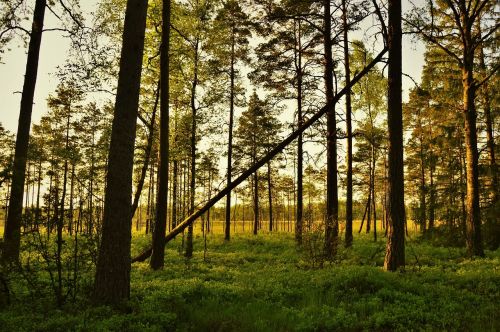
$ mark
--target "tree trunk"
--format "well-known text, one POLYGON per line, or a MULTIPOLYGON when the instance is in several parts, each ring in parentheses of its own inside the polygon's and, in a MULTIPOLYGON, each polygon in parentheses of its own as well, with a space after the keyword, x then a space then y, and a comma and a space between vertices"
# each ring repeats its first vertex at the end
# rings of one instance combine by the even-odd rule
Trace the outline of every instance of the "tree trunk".
MULTIPOLYGON (((298 245, 302 245, 303 221, 303 135, 302 133, 298 136, 297 145, 297 181, 296 210, 295 233, 295 238, 298 245)), ((297 55, 298 60, 297 87, 297 112, 298 116, 297 121, 300 128, 303 124, 303 116, 302 112, 303 92, 302 61, 302 53, 300 49, 297 55)), ((301 24, 299 19, 298 24, 298 29, 297 48, 300 48, 301 24)))
POLYGON ((20 248, 20 231, 23 205, 23 194, 29 139, 32 109, 38 69, 39 55, 45 14, 46 0, 36 0, 33 16, 32 31, 31 31, 25 75, 21 103, 16 141, 11 184, 11 193, 9 199, 8 215, 5 224, 2 255, 2 261, 7 263, 18 261, 20 248))
POLYGON ((401 6, 401 0, 389 0, 388 6, 389 20, 388 29, 389 33, 388 38, 389 53, 388 62, 388 130, 389 138, 388 181, 388 194, 389 198, 388 207, 388 227, 387 244, 384 265, 384 269, 390 271, 395 271, 400 267, 404 267, 405 263, 405 221, 404 188, 403 157, 403 137, 402 114, 402 57, 401 6))
POLYGON ((327 187, 326 218, 325 243, 325 254, 330 258, 335 255, 338 237, 338 209, 337 174, 337 150, 336 127, 335 104, 332 102, 334 98, 333 77, 333 73, 334 67, 332 55, 331 22, 330 0, 324 0, 324 35, 325 69, 325 85, 326 99, 329 109, 327 115, 327 187))
MULTIPOLYGON (((231 34, 231 57, 230 80, 230 101, 229 124, 229 129, 228 148, 227 171, 227 185, 229 185, 231 181, 232 177, 232 148, 233 136, 234 114, 235 81, 235 28, 233 23, 231 34)), ((225 240, 228 241, 230 240, 230 227, 231 205, 231 192, 229 192, 226 197, 225 234, 225 240)))
POLYGON ((168 212, 168 182, 169 160, 169 57, 170 35, 170 17, 171 7, 170 0, 163 0, 162 17, 162 41, 160 51, 161 54, 160 65, 160 154, 158 182, 159 188, 157 198, 157 202, 155 228, 152 245, 153 250, 150 263, 151 268, 156 270, 164 266, 165 237, 168 212))
POLYGON ((146 149, 145 150, 145 157, 143 165, 141 171, 141 173, 132 205, 132 217, 133 217, 139 205, 139 202, 144 184, 151 157, 151 152, 153 143, 154 135, 154 130, 157 108, 159 101, 160 93, 159 95, 159 88, 156 92, 155 105, 154 103, 153 111, 151 117, 151 121, 149 125, 149 132, 146 149))
POLYGON ((148 4, 148 0, 128 0, 126 10, 120 66, 115 107, 109 151, 101 245, 99 249, 95 281, 94 296, 96 302, 103 304, 117 304, 129 298, 130 290, 131 207, 133 162, 137 115, 140 87, 146 20, 148 4))
MULTIPOLYGON (((199 45, 199 40, 197 39, 195 43, 195 47, 194 52, 195 52, 194 67, 194 74, 191 91, 191 103, 192 116, 191 139, 190 146, 191 144, 191 156, 190 189, 190 197, 189 214, 194 213, 195 204, 196 166, 196 115, 197 111, 195 103, 197 85, 198 85, 199 45)), ((193 251, 193 223, 188 228, 188 230, 185 257, 189 258, 192 257, 193 251)))
POLYGON ((479 196, 479 179, 478 160, 477 139, 476 118, 477 116, 474 102, 475 98, 475 89, 474 85, 472 56, 470 56, 471 61, 466 61, 462 70, 463 98, 463 103, 465 123, 466 171, 467 194, 466 201, 466 222, 467 232, 466 236, 467 248, 469 255, 480 256, 484 256, 482 241, 479 196))
POLYGON ((272 189, 271 170, 271 162, 267 163, 267 174, 268 190, 268 194, 269 214, 269 231, 272 232, 273 230, 273 213, 272 194, 272 189))
POLYGON ((258 173, 259 172, 255 171, 253 180, 254 190, 253 194, 254 202, 253 206, 254 210, 254 218, 253 235, 257 235, 259 223, 259 204, 258 183, 258 173))
MULTIPOLYGON (((352 244, 353 238, 353 230, 352 226, 353 218, 353 190, 352 167, 352 121, 351 117, 352 113, 351 102, 351 91, 348 90, 345 97, 346 109, 346 123, 347 145, 347 152, 346 161, 347 165, 346 184, 346 217, 345 240, 345 246, 349 248, 352 244)), ((346 4, 346 0, 342 0, 342 11, 343 27, 344 31, 343 36, 344 65, 346 86, 350 85, 350 67, 349 58, 348 35, 347 15, 348 15, 346 4)))
POLYGON ((428 231, 432 232, 434 228, 435 216, 435 194, 433 172, 434 174, 434 169, 433 165, 431 165, 430 172, 430 192, 429 213, 429 218, 428 231))

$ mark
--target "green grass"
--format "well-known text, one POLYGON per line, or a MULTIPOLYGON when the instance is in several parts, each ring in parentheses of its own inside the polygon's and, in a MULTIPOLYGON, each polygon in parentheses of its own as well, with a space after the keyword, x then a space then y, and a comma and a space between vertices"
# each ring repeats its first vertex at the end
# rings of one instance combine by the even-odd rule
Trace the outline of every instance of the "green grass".
MULTIPOLYGON (((313 262, 310 254, 296 250, 292 234, 279 233, 254 236, 245 234, 235 235, 229 243, 224 243, 222 235, 210 235, 207 240, 208 251, 204 260, 202 237, 196 235, 194 257, 187 261, 181 254, 181 238, 176 239, 167 246, 165 269, 151 272, 147 263, 133 264, 131 300, 122 308, 94 307, 83 298, 56 310, 50 298, 31 298, 19 288, 12 306, 0 311, 0 330, 5 331, 220 331, 404 331, 410 330, 439 331, 444 330, 467 331, 500 331, 500 294, 500 251, 488 252, 486 259, 476 260, 465 259, 464 249, 435 247, 425 242, 410 242, 407 247, 407 266, 405 272, 389 273, 382 271, 385 239, 374 244, 370 235, 357 236, 352 249, 340 251, 336 262, 326 263, 320 269, 313 262)), ((132 253, 137 253, 150 241, 145 235, 134 235, 132 253)))

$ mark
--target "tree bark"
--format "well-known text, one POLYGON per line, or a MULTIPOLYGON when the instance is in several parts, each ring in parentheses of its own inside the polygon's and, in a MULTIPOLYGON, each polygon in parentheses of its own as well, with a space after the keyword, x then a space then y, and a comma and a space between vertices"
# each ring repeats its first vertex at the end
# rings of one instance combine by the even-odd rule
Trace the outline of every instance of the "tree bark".
MULTIPOLYGON (((231 184, 232 174, 232 148, 233 137, 234 115, 234 108, 235 86, 235 30, 234 23, 233 21, 231 40, 231 57, 230 80, 230 102, 229 123, 229 127, 228 148, 227 171, 227 185, 231 184)), ((229 192, 226 197, 225 234, 225 240, 228 241, 230 240, 230 227, 231 205, 231 192, 229 192)))
MULTIPOLYGON (((193 80, 192 84, 191 93, 191 108, 192 112, 191 135, 191 158, 190 187, 190 195, 189 214, 194 213, 195 206, 195 202, 196 170, 196 127, 197 129, 196 121, 197 111, 195 103, 196 93, 198 82, 199 48, 199 41, 200 40, 196 39, 194 52, 195 52, 193 80)), ((189 258, 192 257, 193 251, 193 226, 192 224, 188 227, 188 231, 186 245, 185 257, 189 258)))
MULTIPOLYGON (((346 184, 346 217, 345 240, 345 247, 351 247, 353 239, 353 229, 352 225, 353 221, 353 189, 352 166, 352 118, 351 95, 350 89, 345 95, 346 111, 346 121, 347 143, 347 152, 346 161, 347 165, 346 184)), ((342 4, 343 34, 344 67, 345 73, 345 83, 348 87, 350 83, 350 67, 349 58, 348 35, 348 29, 347 18, 348 14, 346 4, 346 0, 342 0, 342 4)))
POLYGON ((465 123, 465 137, 466 159, 466 185, 467 189, 466 202, 466 238, 467 248, 469 255, 480 256, 484 256, 481 232, 481 224, 479 198, 479 177, 478 160, 477 139, 476 118, 477 116, 474 102, 475 98, 475 89, 473 81, 473 65, 472 61, 466 61, 462 71, 463 97, 463 104, 465 123))
POLYGON ((117 304, 129 298, 130 294, 130 275, 131 213, 132 178, 135 136, 140 87, 146 20, 148 4, 148 0, 128 0, 126 9, 121 57, 116 99, 109 152, 101 243, 99 250, 95 280, 94 297, 97 303, 106 304, 117 304))
POLYGON ((159 187, 157 195, 155 229, 153 233, 153 240, 152 244, 153 250, 150 263, 151 268, 155 270, 162 268, 164 264, 165 238, 168 210, 168 184, 169 162, 169 57, 170 35, 170 17, 171 7, 170 0, 163 0, 162 17, 162 41, 160 51, 160 86, 160 153, 158 183, 159 187))
POLYGON ((384 265, 384 269, 390 271, 395 271, 399 268, 405 266, 405 216, 404 193, 403 152, 402 100, 402 43, 401 20, 401 0, 389 0, 388 5, 389 20, 388 29, 388 45, 389 49, 388 68, 388 131, 389 137, 388 180, 388 194, 389 198, 388 207, 388 227, 387 244, 384 265))
POLYGON ((332 101, 334 100, 333 73, 334 67, 332 55, 331 22, 330 0, 324 0, 324 35, 325 69, 325 85, 326 99, 329 109, 327 115, 327 187, 326 218, 325 243, 325 252, 326 256, 331 258, 335 255, 338 237, 338 209, 337 174, 337 153, 336 124, 335 105, 332 101))
POLYGON ((267 164, 267 174, 268 194, 269 214, 269 231, 272 232, 273 230, 273 213, 272 194, 272 188, 271 169, 271 164, 269 161, 267 164))
POLYGON ((23 204, 23 192, 25 177, 31 119, 34 95, 37 77, 40 47, 41 43, 43 28, 46 3, 46 0, 36 0, 33 16, 32 28, 28 50, 28 54, 21 102, 20 111, 16 141, 11 184, 11 191, 9 201, 8 215, 5 224, 2 257, 2 261, 6 263, 18 261, 20 248, 20 232, 23 204))
POLYGON ((254 216, 253 235, 257 235, 258 231, 259 221, 259 203, 258 182, 258 173, 256 170, 254 173, 253 184, 254 188, 253 189, 253 195, 254 203, 253 201, 254 216))
MULTIPOLYGON (((300 133, 297 140, 297 190, 296 205, 295 238, 298 245, 302 245, 303 221, 303 134, 300 133)), ((303 94, 302 60, 302 53, 300 49, 297 55, 298 60, 297 87, 297 112, 298 116, 297 121, 300 128, 303 124, 303 116, 302 112, 303 94)), ((298 29, 297 48, 300 48, 301 42, 301 23, 299 19, 298 24, 298 29)))

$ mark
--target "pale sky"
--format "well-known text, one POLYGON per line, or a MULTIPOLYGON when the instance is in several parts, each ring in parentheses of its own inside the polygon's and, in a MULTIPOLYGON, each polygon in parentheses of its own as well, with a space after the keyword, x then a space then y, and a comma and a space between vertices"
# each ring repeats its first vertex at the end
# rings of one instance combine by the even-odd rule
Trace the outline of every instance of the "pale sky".
MULTIPOLYGON (((20 41, 13 41, 9 46, 12 50, 4 52, 0 66, 0 98, 1 104, 0 121, 6 129, 12 132, 16 132, 19 113, 22 86, 26 63, 26 50, 20 41)), ((59 32, 47 32, 43 34, 40 53, 39 66, 32 118, 32 123, 38 123, 41 117, 46 111, 46 100, 49 94, 54 91, 58 83, 55 75, 58 65, 64 65, 69 45, 68 40, 59 32)), ((424 48, 422 43, 415 44, 410 41, 409 37, 405 36, 403 42, 403 71, 419 81, 423 60, 423 54, 424 48)), ((57 22, 51 12, 46 10, 46 20, 45 27, 50 28, 56 26, 57 22)), ((84 0, 81 5, 83 10, 90 11, 95 7, 97 0, 84 0)), ((414 85, 408 78, 403 77, 403 87, 405 92, 414 85)), ((403 0, 403 7, 409 7, 409 1, 403 0)))

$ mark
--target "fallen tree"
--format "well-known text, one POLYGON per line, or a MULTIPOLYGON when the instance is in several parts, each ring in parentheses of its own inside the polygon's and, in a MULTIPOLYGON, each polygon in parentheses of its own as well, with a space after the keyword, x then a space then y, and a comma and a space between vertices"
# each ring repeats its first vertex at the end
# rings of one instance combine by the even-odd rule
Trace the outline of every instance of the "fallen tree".
MULTIPOLYGON (((221 199, 261 167, 273 158, 292 142, 301 134, 325 114, 330 108, 326 105, 322 108, 310 118, 300 127, 294 131, 285 139, 267 154, 240 175, 226 187, 209 200, 203 207, 189 216, 180 223, 169 233, 165 236, 165 244, 174 238, 206 212, 221 199)), ((335 104, 366 74, 382 59, 383 55, 387 52, 386 46, 370 63, 351 80, 350 84, 346 85, 343 89, 336 94, 331 103, 335 104)), ((141 262, 147 259, 152 254, 152 247, 150 247, 132 259, 132 263, 137 262, 141 262)))

